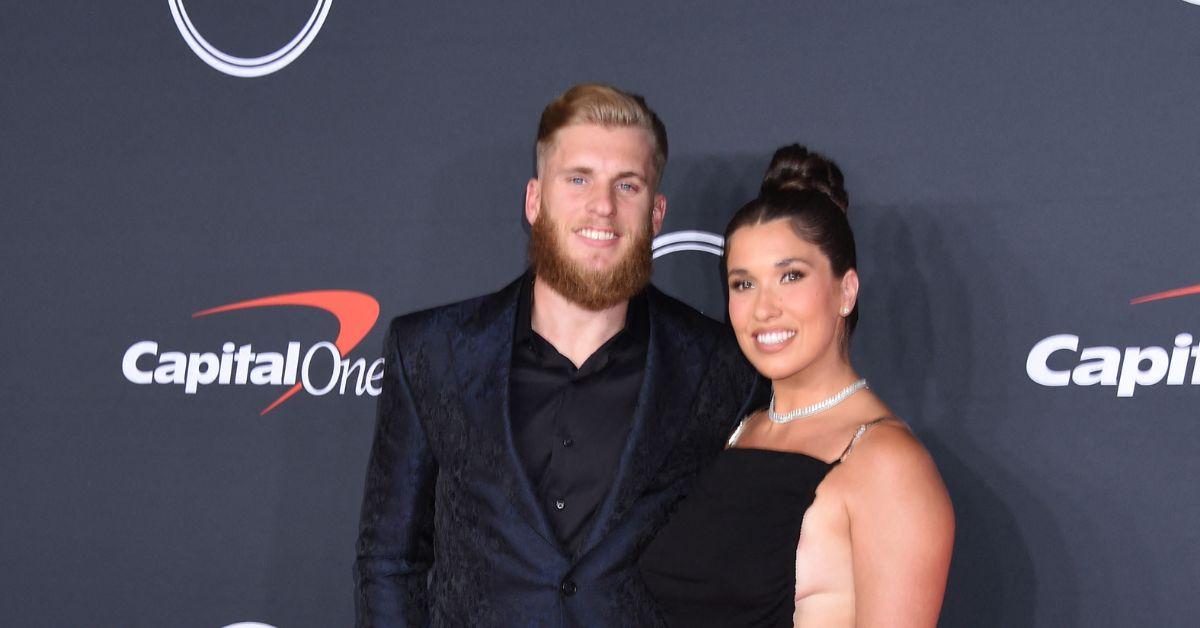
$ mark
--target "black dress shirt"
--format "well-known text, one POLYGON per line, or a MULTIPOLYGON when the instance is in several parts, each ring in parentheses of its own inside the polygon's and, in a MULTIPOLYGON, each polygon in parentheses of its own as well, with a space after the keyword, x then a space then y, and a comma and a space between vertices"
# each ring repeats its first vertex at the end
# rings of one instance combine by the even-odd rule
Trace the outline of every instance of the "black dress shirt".
POLYGON ((578 368, 531 328, 532 274, 523 284, 516 318, 510 385, 510 410, 516 450, 562 547, 572 554, 577 553, 588 526, 609 491, 624 448, 644 376, 649 327, 644 293, 630 300, 624 328, 600 347, 578 368))

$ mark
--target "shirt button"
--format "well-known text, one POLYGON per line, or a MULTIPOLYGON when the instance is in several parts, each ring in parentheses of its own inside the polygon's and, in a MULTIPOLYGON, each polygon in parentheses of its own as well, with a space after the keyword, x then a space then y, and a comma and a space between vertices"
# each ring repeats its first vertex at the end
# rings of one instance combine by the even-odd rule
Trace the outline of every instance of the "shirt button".
POLYGON ((572 439, 568 437, 568 438, 563 439, 562 444, 564 447, 569 448, 573 446, 573 439, 572 439))
POLYGON ((555 506, 557 510, 563 510, 565 507, 565 500, 561 499, 557 499, 555 503, 555 506))
POLYGON ((566 580, 561 583, 560 590, 564 596, 573 596, 577 591, 577 584, 570 580, 566 580))

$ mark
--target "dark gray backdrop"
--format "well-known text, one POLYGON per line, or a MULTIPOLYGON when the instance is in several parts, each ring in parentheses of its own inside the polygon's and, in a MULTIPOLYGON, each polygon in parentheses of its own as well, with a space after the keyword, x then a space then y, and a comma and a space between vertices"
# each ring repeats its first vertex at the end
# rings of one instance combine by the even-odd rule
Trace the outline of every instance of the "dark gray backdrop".
MULTIPOLYGON (((156 340, 163 351, 218 352, 225 340, 282 353, 290 340, 309 348, 338 331, 329 314, 309 308, 253 309, 193 319, 198 310, 262 296, 322 289, 356 290, 377 298, 384 316, 348 358, 377 359, 385 317, 494 290, 522 270, 525 236, 520 209, 537 115, 548 100, 575 81, 605 81, 645 94, 667 123, 673 152, 664 185, 670 204, 665 231, 720 231, 732 209, 751 196, 773 148, 797 140, 833 157, 847 173, 864 286, 855 364, 923 439, 942 470, 955 503, 959 530, 943 621, 946 626, 1189 626, 1199 613, 1198 387, 1160 383, 1119 399, 1113 386, 1042 387, 1026 374, 1026 356, 1041 338, 1070 332, 1085 346, 1170 346, 1178 332, 1195 333, 1199 295, 1130 306, 1133 297, 1200 283, 1195 204, 1200 192, 1200 7, 1180 0, 993 2, 414 3, 336 0, 310 48, 284 69, 258 78, 231 77, 206 65, 186 44, 165 0, 132 3, 6 2, 0 24, 4 94, 0 110, 4 359, 0 377, 0 623, 15 626, 219 626, 250 620, 286 627, 348 625, 352 615, 350 566, 374 408, 370 396, 299 394, 263 417, 258 413, 287 387, 210 385, 189 396, 177 385, 135 385, 122 374, 122 356, 138 340, 156 340)), ((274 51, 302 28, 316 1, 190 1, 186 9, 204 38, 229 54, 251 57, 274 51)), ((656 261, 657 283, 721 317, 713 256, 685 251, 656 261)), ((1070 369, 1079 357, 1060 352, 1049 366, 1070 369)))

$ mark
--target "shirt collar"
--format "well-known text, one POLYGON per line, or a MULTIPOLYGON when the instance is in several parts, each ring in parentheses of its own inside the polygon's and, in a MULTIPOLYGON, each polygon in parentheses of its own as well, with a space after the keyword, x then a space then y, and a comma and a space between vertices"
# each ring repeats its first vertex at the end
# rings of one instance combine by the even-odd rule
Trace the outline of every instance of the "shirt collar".
MULTIPOLYGON (((625 325, 614 337, 619 343, 630 342, 644 345, 648 341, 649 333, 649 320, 646 292, 644 288, 630 299, 626 314, 625 325)), ((531 323, 534 274, 531 268, 526 274, 522 282, 518 299, 514 340, 516 346, 529 346, 536 351, 540 350, 539 344, 533 341, 535 333, 531 323)))

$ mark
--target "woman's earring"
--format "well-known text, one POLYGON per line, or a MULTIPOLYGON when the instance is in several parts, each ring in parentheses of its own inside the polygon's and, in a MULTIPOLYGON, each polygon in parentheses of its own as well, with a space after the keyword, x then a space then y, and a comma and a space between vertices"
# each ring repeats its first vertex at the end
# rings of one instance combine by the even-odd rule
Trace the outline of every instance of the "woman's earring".
POLYGON ((842 307, 840 311, 840 315, 844 317, 849 315, 850 311, 851 311, 849 307, 842 307))

